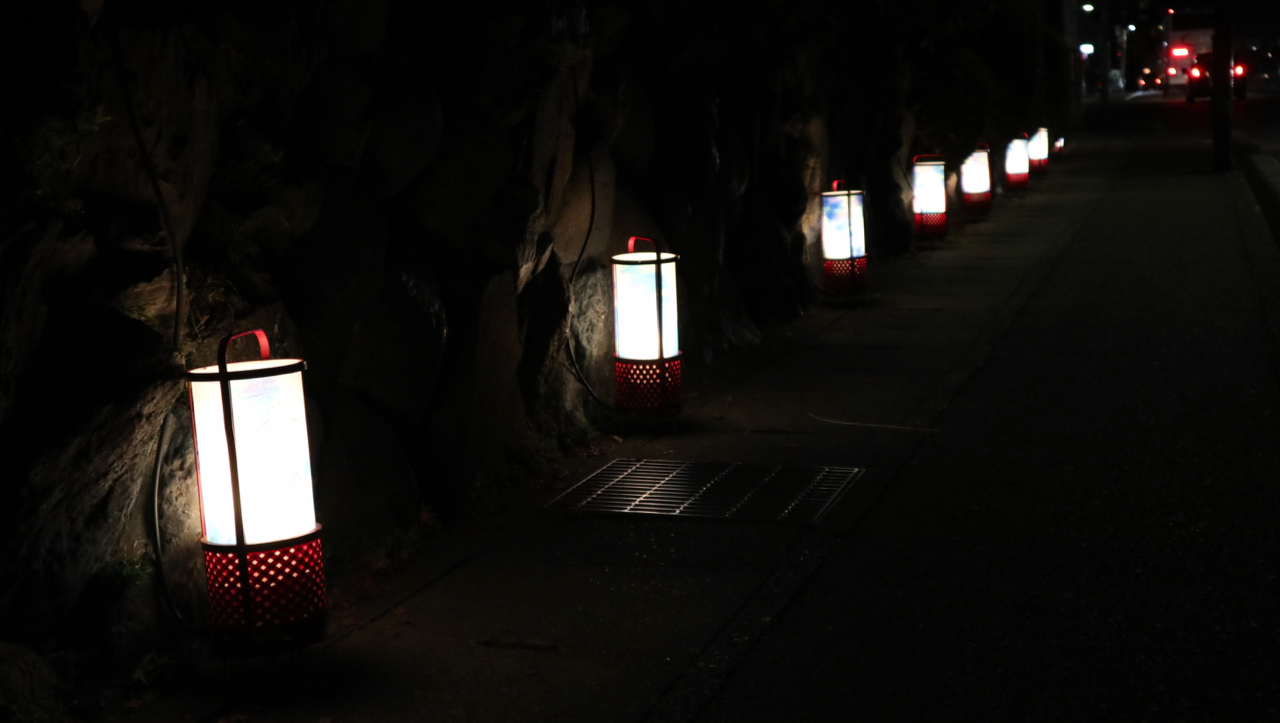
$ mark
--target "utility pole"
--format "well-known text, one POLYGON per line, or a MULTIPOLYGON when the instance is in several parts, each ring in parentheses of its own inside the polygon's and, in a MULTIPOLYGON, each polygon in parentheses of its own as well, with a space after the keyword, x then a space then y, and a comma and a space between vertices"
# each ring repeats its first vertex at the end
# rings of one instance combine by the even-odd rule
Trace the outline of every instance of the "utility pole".
POLYGON ((1210 71, 1212 80, 1211 101, 1211 110, 1213 134, 1213 171, 1218 172, 1229 172, 1232 167, 1231 151, 1232 129, 1232 88, 1233 56, 1232 16, 1229 2, 1219 1, 1215 11, 1213 46, 1213 57, 1210 71))
POLYGON ((1102 40, 1101 57, 1105 59, 1102 70, 1103 78, 1100 98, 1102 119, 1104 124, 1109 123, 1110 115, 1111 87, 1111 70, 1113 46, 1113 34, 1110 18, 1110 0, 1099 0, 1097 7, 1099 11, 1101 24, 1103 29, 1102 40))

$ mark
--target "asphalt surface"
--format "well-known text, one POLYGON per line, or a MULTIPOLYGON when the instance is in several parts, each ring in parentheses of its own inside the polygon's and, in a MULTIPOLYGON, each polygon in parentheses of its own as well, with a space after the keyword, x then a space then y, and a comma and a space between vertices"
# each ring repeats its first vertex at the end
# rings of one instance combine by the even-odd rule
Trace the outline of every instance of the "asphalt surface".
POLYGON ((675 424, 614 427, 617 437, 534 486, 512 494, 399 569, 338 580, 329 642, 300 656, 212 665, 135 711, 133 721, 342 722, 354 721, 1271 720, 1280 715, 1276 509, 1280 500, 1279 266, 1273 240, 1241 175, 1209 173, 1210 149, 1198 117, 1208 104, 1118 103, 1110 128, 1068 136, 1069 155, 1020 198, 1000 197, 989 221, 959 226, 948 241, 873 268, 874 295, 860 306, 820 308, 691 378, 685 414, 675 424), (651 518, 561 518, 541 510, 560 490, 615 457, 819 463, 865 467, 868 473, 818 527, 669 521, 651 518))
POLYGON ((1280 427, 1275 345, 1254 270, 1257 252, 1274 260, 1274 245, 1259 236, 1248 193, 1238 179, 1209 175, 1209 150, 1200 137, 1152 129, 1179 125, 1198 108, 1148 106, 1118 109, 1116 121, 1125 133, 1090 150, 1090 168, 1105 194, 1040 286, 906 467, 772 629, 753 649, 699 720, 831 720, 856 716, 871 720, 1275 720, 1280 708, 1276 516, 1280 495, 1280 427))

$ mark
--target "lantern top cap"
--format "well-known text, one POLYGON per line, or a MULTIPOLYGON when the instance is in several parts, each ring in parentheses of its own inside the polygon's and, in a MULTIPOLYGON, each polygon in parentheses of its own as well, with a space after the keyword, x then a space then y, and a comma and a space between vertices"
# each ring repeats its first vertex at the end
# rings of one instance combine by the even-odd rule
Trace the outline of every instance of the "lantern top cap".
POLYGON ((667 252, 629 252, 612 256, 613 263, 630 264, 648 264, 670 262, 679 258, 676 254, 667 252))
POLYGON ((922 165, 945 164, 945 156, 934 154, 923 154, 913 157, 912 162, 917 165, 922 165))
POLYGON ((861 195, 864 191, 857 189, 848 188, 847 182, 842 180, 833 181, 831 190, 822 192, 823 196, 861 195), (837 184, 845 185, 841 189, 837 184))
MULTIPOLYGON (((251 378, 289 373, 305 370, 305 363, 302 359, 282 358, 235 362, 227 363, 226 368, 229 376, 236 378, 251 378), (297 367, 296 369, 285 367, 297 367)), ((185 373, 189 381, 218 381, 221 376, 218 364, 216 364, 189 370, 185 373)))
POLYGON ((990 146, 986 143, 978 143, 975 147, 975 152, 979 152, 990 153, 990 146))

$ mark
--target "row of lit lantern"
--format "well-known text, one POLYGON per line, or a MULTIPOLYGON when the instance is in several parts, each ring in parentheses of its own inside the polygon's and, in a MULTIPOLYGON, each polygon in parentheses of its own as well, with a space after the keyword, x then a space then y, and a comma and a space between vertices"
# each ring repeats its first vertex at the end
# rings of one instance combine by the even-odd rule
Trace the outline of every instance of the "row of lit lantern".
MULTIPOLYGON (((822 239, 824 290, 834 293, 855 291, 864 287, 866 278, 865 224, 861 191, 843 188, 844 181, 834 181, 831 191, 823 193, 822 239)), ((944 237, 948 229, 945 159, 937 155, 923 155, 914 157, 912 172, 914 231, 918 237, 944 237)), ((1048 129, 1041 128, 1029 138, 1025 135, 1010 142, 1005 155, 1006 188, 1013 191, 1025 190, 1030 172, 1046 171, 1050 152, 1048 129)), ((982 215, 990 210, 992 198, 989 146, 981 143, 962 165, 960 175, 963 205, 971 214, 982 215)), ((1052 148, 1061 152, 1064 142, 1060 137, 1052 148)))
MULTIPOLYGON (((322 632, 326 602, 320 526, 316 523, 302 378, 305 363, 298 359, 271 359, 268 340, 261 329, 227 337, 219 345, 218 364, 187 372, 195 444, 211 627, 229 640, 252 644, 311 641, 322 632), (228 363, 229 344, 239 337, 256 337, 259 359, 228 363)), ((612 257, 615 333, 615 405, 636 412, 661 412, 678 408, 682 397, 675 254, 661 251, 651 239, 631 237, 626 253, 612 257), (637 250, 636 243, 650 243, 651 251, 637 250)), ((864 286, 867 270, 863 193, 836 181, 822 199, 822 249, 825 287, 830 291, 851 292, 864 286)), ((916 230, 923 234, 946 233, 945 163, 940 156, 916 157, 914 175, 916 230)), ((1049 153, 1047 129, 1041 129, 1031 138, 1014 139, 1006 152, 1005 175, 1010 189, 1024 188, 1029 170, 1044 170, 1049 153)), ((961 186, 966 209, 984 211, 991 206, 989 149, 980 145, 961 167, 961 186)))

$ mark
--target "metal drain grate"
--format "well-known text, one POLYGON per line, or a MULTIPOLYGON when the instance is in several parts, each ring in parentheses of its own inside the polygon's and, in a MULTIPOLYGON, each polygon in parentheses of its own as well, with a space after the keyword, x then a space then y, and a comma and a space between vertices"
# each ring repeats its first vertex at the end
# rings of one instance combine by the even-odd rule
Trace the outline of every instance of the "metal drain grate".
POLYGON ((722 519, 789 522, 815 524, 829 511, 863 470, 849 467, 787 466, 621 459, 610 463, 552 501, 548 509, 581 512, 649 514, 722 519))

